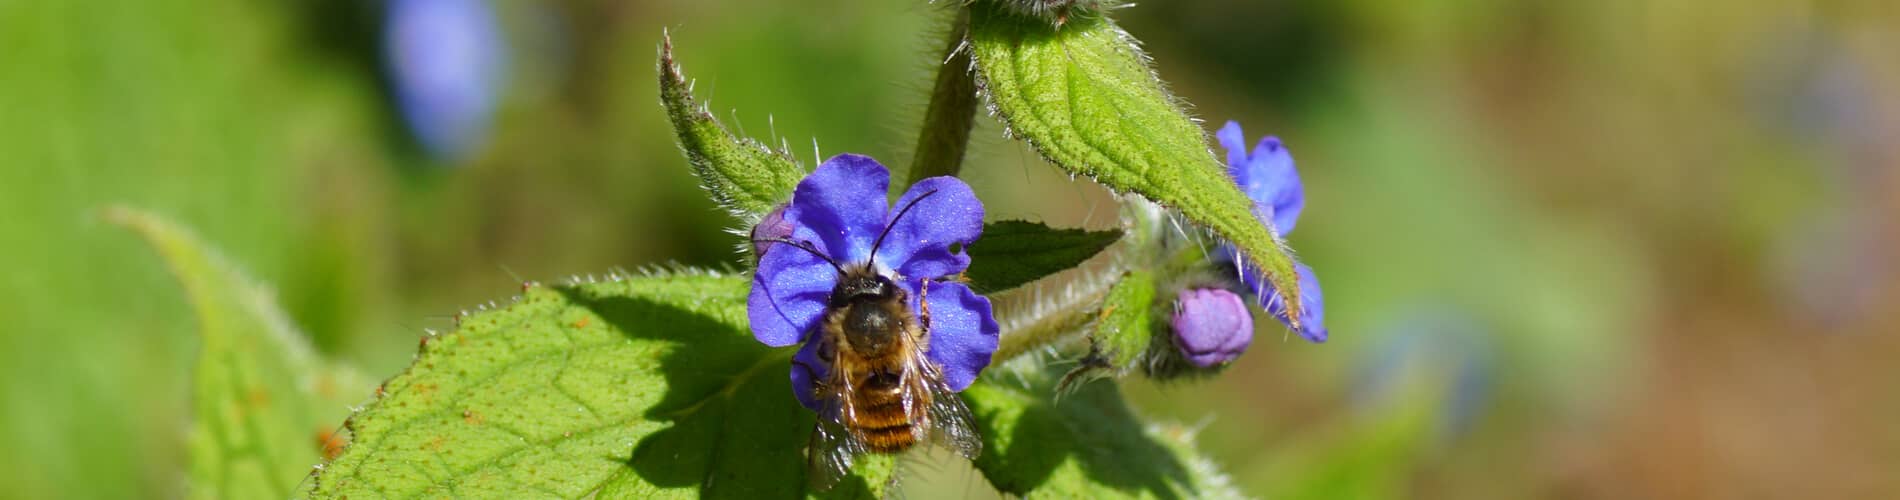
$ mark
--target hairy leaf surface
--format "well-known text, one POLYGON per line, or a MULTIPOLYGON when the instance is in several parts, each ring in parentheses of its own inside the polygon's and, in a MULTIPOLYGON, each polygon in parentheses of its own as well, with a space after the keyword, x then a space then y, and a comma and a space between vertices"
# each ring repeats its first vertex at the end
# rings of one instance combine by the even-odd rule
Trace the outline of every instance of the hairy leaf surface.
MULTIPOLYGON (((805 445, 815 418, 792 397, 788 373, 792 348, 771 349, 755 341, 745 326, 746 278, 706 273, 674 273, 563 287, 532 286, 512 305, 462 318, 454 331, 427 339, 411 368, 387 382, 380 399, 350 420, 355 442, 316 479, 318 497, 554 497, 645 498, 662 497, 779 498, 803 496, 806 477, 805 445)), ((891 472, 891 461, 863 460, 856 473, 826 495, 865 498, 881 493, 891 472)))
POLYGON ((1154 317, 1157 286, 1153 272, 1131 271, 1110 290, 1104 302, 1102 315, 1090 336, 1094 348, 1109 359, 1115 369, 1127 369, 1148 350, 1155 334, 1156 318, 1154 317))
POLYGON ((679 143, 697 177, 719 205, 745 217, 756 217, 789 200, 795 185, 806 173, 783 151, 776 151, 753 139, 736 136, 725 129, 703 105, 696 102, 691 93, 691 84, 683 75, 673 57, 671 40, 667 37, 661 49, 659 84, 662 102, 678 136, 679 143))
POLYGON ((1062 379, 1058 385, 1058 392, 1066 393, 1081 385, 1102 377, 1121 374, 1135 368, 1145 357, 1155 339, 1156 320, 1154 303, 1158 292, 1155 274, 1149 270, 1128 271, 1106 291, 1097 317, 1088 333, 1090 351, 1062 379))
POLYGON ((1252 211, 1253 204, 1226 174, 1224 165, 1209 149, 1204 131, 1172 100, 1134 40, 1100 12, 1082 11, 1060 26, 1009 10, 997 2, 972 3, 970 47, 976 58, 982 88, 995 112, 1006 121, 1012 134, 1025 140, 1048 160, 1071 173, 1086 176, 1113 189, 1132 192, 1178 211, 1231 241, 1268 274, 1272 285, 1296 307, 1298 303, 1292 256, 1252 211))
POLYGON ((1003 492, 1033 498, 1145 498, 1184 499, 1240 497, 1227 478, 1194 450, 1191 431, 1176 425, 1144 423, 1125 402, 1116 384, 1108 383, 1089 384, 1055 401, 1049 399, 1060 372, 1046 369, 1027 374, 994 373, 965 392, 985 442, 984 454, 974 463, 995 488, 1003 492))

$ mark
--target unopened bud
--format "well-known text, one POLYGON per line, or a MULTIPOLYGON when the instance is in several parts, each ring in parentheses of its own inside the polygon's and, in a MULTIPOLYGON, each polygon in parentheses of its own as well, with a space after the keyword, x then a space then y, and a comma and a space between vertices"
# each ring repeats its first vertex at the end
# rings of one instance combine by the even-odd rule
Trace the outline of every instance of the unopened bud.
POLYGON ((752 228, 750 235, 755 258, 762 258, 766 250, 775 244, 772 240, 787 238, 791 235, 794 229, 794 225, 783 217, 787 204, 781 204, 768 213, 752 228))
POLYGON ((1253 333, 1252 318, 1245 302, 1233 292, 1217 288, 1186 289, 1178 295, 1170 322, 1176 347, 1185 359, 1203 368, 1222 365, 1238 357, 1250 345, 1253 333))

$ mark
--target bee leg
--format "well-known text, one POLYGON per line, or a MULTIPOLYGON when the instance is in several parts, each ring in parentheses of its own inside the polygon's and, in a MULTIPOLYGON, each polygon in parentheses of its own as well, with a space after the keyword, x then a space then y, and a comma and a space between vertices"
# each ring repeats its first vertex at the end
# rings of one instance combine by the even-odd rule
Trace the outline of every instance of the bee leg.
POLYGON ((923 278, 920 292, 920 316, 919 321, 921 333, 917 342, 925 349, 927 350, 929 337, 931 331, 929 307, 928 302, 928 292, 931 282, 931 278, 923 278))

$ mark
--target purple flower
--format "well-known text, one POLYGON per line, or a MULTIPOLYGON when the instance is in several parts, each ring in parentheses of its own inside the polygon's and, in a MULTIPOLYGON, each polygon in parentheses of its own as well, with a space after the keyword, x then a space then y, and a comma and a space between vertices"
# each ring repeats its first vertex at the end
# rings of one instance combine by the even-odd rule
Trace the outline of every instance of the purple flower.
POLYGON ((387 5, 384 40, 390 77, 403 117, 426 151, 439 158, 457 160, 474 151, 485 140, 502 77, 505 55, 494 14, 485 0, 394 0, 387 5))
POLYGON ((1244 352, 1251 342, 1253 330, 1252 316, 1238 295, 1224 288, 1184 289, 1175 301, 1171 322, 1176 346, 1184 357, 1196 365, 1205 368, 1230 362, 1244 352))
MULTIPOLYGON (((1227 149, 1229 173, 1254 204, 1253 210, 1256 217, 1265 222, 1276 237, 1282 237, 1293 229, 1304 206, 1303 187, 1290 154, 1277 137, 1269 136, 1262 139, 1250 153, 1246 148, 1245 137, 1238 122, 1229 121, 1217 134, 1218 141, 1227 149)), ((1316 277, 1309 266, 1295 262, 1301 310, 1298 332, 1311 342, 1323 342, 1329 337, 1323 321, 1324 310, 1323 296, 1316 277)), ((1240 264, 1240 278, 1275 318, 1291 327, 1292 323, 1287 316, 1284 298, 1269 286, 1262 271, 1249 264, 1240 264)), ((1227 247, 1221 254, 1230 256, 1236 252, 1227 247)))
MULTIPOLYGON (((799 183, 782 217, 794 227, 790 239, 823 254, 846 268, 871 262, 876 272, 890 279, 904 291, 913 313, 921 318, 926 295, 929 311, 927 357, 942 369, 943 381, 951 390, 962 391, 988 364, 997 346, 998 330, 989 301, 961 283, 946 279, 965 270, 970 260, 962 248, 980 237, 984 209, 967 184, 953 177, 934 177, 917 182, 899 200, 894 211, 886 201, 890 172, 867 156, 843 154, 826 161, 799 183), (872 260, 873 247, 888 225, 889 229, 872 260)), ((829 367, 819 358, 813 336, 840 277, 840 270, 813 252, 778 249, 763 254, 747 304, 751 327, 758 341, 776 347, 805 343, 794 359, 791 374, 795 395, 807 408, 819 409, 812 393, 814 382, 825 378, 829 367)))

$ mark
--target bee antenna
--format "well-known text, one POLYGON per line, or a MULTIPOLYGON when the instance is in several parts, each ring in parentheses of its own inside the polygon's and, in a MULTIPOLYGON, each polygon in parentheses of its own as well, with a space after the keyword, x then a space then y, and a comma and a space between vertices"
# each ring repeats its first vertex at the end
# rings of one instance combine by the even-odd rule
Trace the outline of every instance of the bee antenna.
POLYGON ((751 242, 756 243, 769 242, 786 244, 810 253, 822 259, 829 264, 842 275, 844 272, 842 268, 835 260, 811 247, 808 243, 799 242, 783 237, 778 238, 756 239, 752 239, 751 242))
POLYGON ((874 268, 875 258, 877 252, 885 238, 898 221, 918 203, 930 196, 938 193, 938 190, 931 190, 917 197, 904 206, 892 220, 883 230, 879 236, 875 241, 868 260, 869 264, 874 268))

